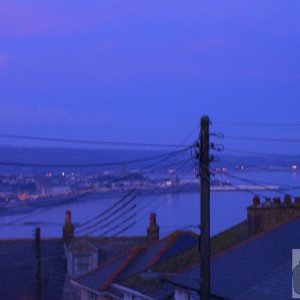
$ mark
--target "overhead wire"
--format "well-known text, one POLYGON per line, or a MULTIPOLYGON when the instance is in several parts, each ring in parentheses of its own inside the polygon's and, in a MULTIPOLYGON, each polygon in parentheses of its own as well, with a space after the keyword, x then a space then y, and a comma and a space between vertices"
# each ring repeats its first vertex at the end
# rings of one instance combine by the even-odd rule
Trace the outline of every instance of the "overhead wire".
POLYGON ((90 140, 76 139, 72 139, 53 137, 55 138, 36 136, 24 135, 14 134, 0 133, 0 138, 11 139, 17 139, 35 141, 53 142, 62 143, 80 144, 97 145, 113 146, 136 147, 146 147, 150 148, 154 147, 165 148, 175 148, 182 147, 182 145, 178 144, 153 143, 131 142, 110 141, 98 140, 90 140))
POLYGON ((221 180, 219 182, 223 184, 225 185, 223 186, 229 186, 233 188, 237 191, 244 192, 248 193, 254 196, 261 196, 259 197, 264 198, 268 197, 258 192, 245 187, 242 188, 238 186, 231 183, 225 182, 221 180))
MULTIPOLYGON (((188 146, 178 151, 174 151, 169 153, 164 154, 146 158, 135 160, 128 161, 114 162, 110 165, 114 165, 122 163, 130 163, 143 162, 160 158, 162 159, 158 162, 156 162, 151 165, 152 170, 148 170, 153 172, 153 170, 157 170, 170 167, 171 166, 176 166, 182 164, 182 162, 185 162, 189 160, 187 160, 177 161, 175 164, 173 163, 161 165, 161 162, 168 160, 171 158, 174 158, 174 155, 178 155, 188 150, 192 146, 188 146), (155 168, 156 169, 152 168, 159 164, 160 164, 160 166, 155 168)), ((51 165, 49 164, 35 164, 35 166, 49 166, 51 165)), ((58 165, 60 164, 55 164, 54 166, 57 167, 66 166, 66 164, 58 165)), ((186 139, 190 137, 196 129, 194 129, 186 138, 186 139)), ((27 166, 31 165, 32 167, 32 164, 21 163, 22 166, 27 166)), ((71 165, 67 165, 73 167, 78 165, 73 164, 71 165)), ((104 165, 106 166, 111 163, 105 163, 104 165)), ((87 164, 83 164, 85 165, 80 165, 81 166, 87 166, 87 164)), ((20 138, 20 136, 16 137, 16 136, 13 138, 20 138)), ((97 166, 102 165, 104 164, 97 164, 97 166)), ((145 171, 144 170, 144 174, 149 172, 145 171)), ((5 162, 5 164, 9 164, 9 162, 5 162)), ((184 145, 180 144, 181 148, 184 145)), ((21 165, 18 163, 14 164, 17 165, 21 165)), ((21 220, 17 220, 17 224, 19 221, 21 220)), ((40 213, 38 210, 37 214, 40 213)), ((54 165, 52 163, 51 166, 53 166, 54 165)), ((95 166, 95 164, 92 165, 95 166)))
POLYGON ((132 164, 144 162, 151 160, 154 160, 158 158, 167 157, 171 155, 176 154, 182 153, 187 150, 191 146, 186 146, 188 147, 185 147, 180 150, 169 153, 166 153, 154 156, 146 157, 138 159, 130 160, 126 160, 114 162, 91 163, 87 164, 49 164, 35 163, 23 162, 25 163, 19 162, 10 162, 0 161, 0 165, 5 166, 25 167, 44 168, 96 168, 100 167, 117 166, 124 164, 132 164))
MULTIPOLYGON (((226 175, 232 178, 239 180, 243 182, 245 182, 255 185, 262 187, 266 189, 267 189, 267 186, 263 184, 261 184, 256 181, 251 180, 238 176, 231 174, 227 172, 226 175)), ((283 192, 283 189, 279 189, 275 191, 281 194, 286 195, 286 192, 283 192)), ((297 196, 291 195, 292 196, 296 197, 297 196)))
MULTIPOLYGON (((127 230, 131 229, 132 227, 147 216, 149 215, 150 209, 148 209, 146 213, 142 214, 135 222, 132 226, 128 226, 127 230)), ((162 206, 165 203, 166 199, 161 200, 158 204, 153 207, 151 207, 151 211, 155 210, 162 206)), ((153 203, 149 202, 148 203, 138 210, 140 214, 143 210, 144 212, 146 208, 149 208, 149 203, 151 204, 153 203)), ((182 187, 177 187, 179 188, 174 188, 173 193, 180 192, 180 189, 181 191, 182 187)), ((152 198, 152 202, 154 202, 154 200, 159 198, 162 194, 163 193, 157 193, 156 197, 153 200, 152 198)), ((184 175, 192 171, 188 170, 184 175)))
POLYGON ((267 152, 251 151, 247 150, 239 149, 224 147, 224 151, 227 152, 239 153, 246 154, 268 156, 280 156, 291 157, 295 157, 296 155, 287 154, 281 153, 271 152, 267 152))
POLYGON ((88 235, 93 233, 100 229, 106 228, 107 227, 115 222, 125 215, 129 212, 136 208, 136 204, 135 204, 131 206, 126 210, 125 209, 132 201, 136 199, 136 196, 135 196, 125 203, 117 210, 112 212, 107 216, 88 226, 80 231, 78 232, 87 231, 84 235, 88 235), (105 221, 109 220, 113 215, 114 217, 114 218, 108 222, 103 224, 105 221))
POLYGON ((225 135, 225 138, 229 139, 238 140, 247 140, 251 141, 270 142, 292 142, 298 143, 300 142, 300 138, 284 138, 266 137, 247 136, 231 135, 225 135))
MULTIPOLYGON (((155 192, 156 196, 153 200, 152 198, 153 201, 163 194, 167 192, 164 190, 162 191, 161 191, 157 193, 156 194, 155 192)), ((145 210, 149 205, 149 203, 146 203, 146 205, 140 208, 139 208, 138 212, 139 210, 139 214, 140 212, 145 210)), ((90 232, 85 233, 86 236, 95 232, 96 232, 97 229, 90 232)), ((139 198, 140 202, 142 197, 143 198, 144 197, 140 195, 139 198)), ((106 224, 106 226, 109 225, 111 225, 112 222, 108 223, 110 224, 106 224)), ((117 217, 113 220, 118 220, 118 217, 117 217)), ((184 161, 185 165, 184 163, 185 166, 187 162, 185 161, 184 161)), ((103 222, 99 222, 100 225, 103 222)), ((156 191, 156 187, 155 189, 152 189, 156 191)))
MULTIPOLYGON (((150 165, 145 166, 141 169, 142 175, 145 175, 151 173, 151 172, 160 170, 164 168, 172 166, 172 164, 164 165, 154 168, 156 165, 162 162, 166 161, 179 155, 189 150, 189 147, 178 151, 174 151, 167 154, 156 156, 157 158, 161 158, 159 161, 150 165), (151 168, 153 169, 149 169, 149 167, 151 168)), ((124 175, 115 179, 111 182, 116 182, 130 178, 133 174, 127 174, 129 175, 124 175)), ((51 207, 49 207, 41 211, 37 211, 34 215, 38 215, 45 212, 55 208, 57 207, 55 206, 51 207)), ((14 222, 18 222, 21 221, 30 217, 30 215, 27 215, 16 221, 14 222)), ((15 208, 18 208, 17 204, 15 208)))
POLYGON ((244 126, 265 127, 300 127, 300 123, 273 123, 255 122, 228 122, 218 121, 214 121, 214 124, 218 125, 231 126, 244 126))
POLYGON ((82 223, 77 226, 77 229, 84 227, 89 224, 101 217, 102 217, 106 214, 112 210, 120 204, 126 200, 126 198, 136 191, 136 189, 132 189, 121 198, 121 199, 117 201, 106 209, 92 218, 82 223))

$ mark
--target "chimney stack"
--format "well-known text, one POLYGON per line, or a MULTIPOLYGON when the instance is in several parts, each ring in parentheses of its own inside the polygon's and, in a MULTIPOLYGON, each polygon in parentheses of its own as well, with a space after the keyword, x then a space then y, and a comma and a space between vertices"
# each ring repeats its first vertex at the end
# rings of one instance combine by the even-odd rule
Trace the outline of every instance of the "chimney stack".
POLYGON ((269 230, 279 225, 294 219, 300 217, 300 197, 296 197, 294 203, 292 200, 290 195, 286 195, 283 201, 278 197, 274 197, 272 203, 270 198, 266 198, 266 200, 263 204, 259 202, 259 198, 255 196, 253 199, 253 204, 247 208, 247 215, 248 231, 250 236, 269 230))
POLYGON ((68 209, 65 213, 65 222, 63 228, 63 239, 64 243, 68 244, 72 239, 74 236, 74 227, 71 221, 71 211, 69 210, 68 209))
POLYGON ((150 216, 150 224, 148 228, 147 227, 147 232, 148 244, 151 244, 159 240, 159 227, 156 223, 156 215, 155 213, 151 213, 150 216))

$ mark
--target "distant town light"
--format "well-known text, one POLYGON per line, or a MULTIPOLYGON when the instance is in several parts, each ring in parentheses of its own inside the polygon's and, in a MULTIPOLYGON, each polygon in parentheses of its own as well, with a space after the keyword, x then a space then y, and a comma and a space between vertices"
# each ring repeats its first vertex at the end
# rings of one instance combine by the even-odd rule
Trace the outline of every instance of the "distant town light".
POLYGON ((166 186, 168 187, 172 186, 172 181, 171 180, 167 180, 165 183, 166 186))
POLYGON ((292 169, 293 171, 297 170, 297 165, 295 164, 292 165, 292 169))

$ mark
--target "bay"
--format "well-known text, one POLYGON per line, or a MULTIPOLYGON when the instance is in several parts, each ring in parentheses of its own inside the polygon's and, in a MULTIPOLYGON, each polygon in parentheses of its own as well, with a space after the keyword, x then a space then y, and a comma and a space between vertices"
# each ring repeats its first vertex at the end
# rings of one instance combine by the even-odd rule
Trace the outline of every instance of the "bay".
MULTIPOLYGON (((88 229, 79 231, 78 226, 108 209, 120 199, 120 194, 100 194, 87 195, 76 201, 53 207, 32 208, 29 212, 15 215, 1 215, 1 222, 0 238, 32 238, 35 227, 40 226, 42 237, 61 237, 65 211, 70 209, 72 213, 72 221, 77 229, 74 235, 84 235, 90 231, 94 231, 90 235, 102 235, 113 236, 132 224, 132 226, 118 235, 124 236, 145 235, 149 221, 149 213, 157 213, 157 222, 160 227, 160 235, 164 236, 178 229, 192 230, 198 233, 200 220, 200 196, 198 192, 185 192, 183 193, 139 195, 127 208, 135 203, 136 207, 125 213, 126 209, 120 210, 116 209, 108 219, 93 227, 93 221, 88 229)), ((300 196, 299 185, 299 175, 295 172, 247 172, 234 172, 235 179, 227 173, 216 175, 217 179, 229 184, 238 185, 249 185, 253 182, 262 188, 268 184, 282 186, 282 190, 270 191, 261 190, 257 191, 249 190, 225 191, 211 192, 211 235, 214 235, 246 219, 247 207, 251 204, 254 194, 259 194, 264 202, 264 197, 279 197, 283 198, 286 193, 295 196, 300 196), (246 182, 236 178, 244 178, 246 182)), ((95 222, 102 220, 98 218, 95 222)))

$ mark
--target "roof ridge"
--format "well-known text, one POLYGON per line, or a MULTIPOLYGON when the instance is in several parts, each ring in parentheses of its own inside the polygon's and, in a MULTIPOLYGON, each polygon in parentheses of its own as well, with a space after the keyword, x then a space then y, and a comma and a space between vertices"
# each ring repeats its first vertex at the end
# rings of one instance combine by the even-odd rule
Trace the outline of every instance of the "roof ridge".
POLYGON ((180 235, 183 233, 179 231, 176 231, 171 234, 172 235, 167 236, 168 241, 167 241, 166 245, 163 246, 154 258, 150 261, 146 267, 146 269, 149 268, 155 264, 160 258, 168 249, 172 245, 173 245, 179 236, 180 235))
POLYGON ((286 225, 300 218, 299 216, 296 217, 292 219, 288 220, 287 220, 279 224, 277 224, 271 228, 264 231, 256 234, 247 238, 228 248, 216 254, 211 257, 211 260, 224 255, 229 252, 242 246, 247 244, 256 239, 262 237, 267 234, 271 233, 273 231, 277 230, 281 227, 286 225))
POLYGON ((143 246, 139 246, 141 247, 138 247, 131 249, 128 251, 117 256, 113 257, 110 259, 101 263, 95 268, 83 274, 78 276, 73 279, 75 281, 79 280, 95 272, 104 266, 105 266, 125 256, 132 254, 132 252, 139 250, 141 251, 145 248, 143 246))
POLYGON ((81 244, 79 243, 83 243, 84 242, 91 245, 95 250, 98 250, 98 247, 91 242, 93 241, 91 241, 86 237, 82 237, 78 239, 71 242, 70 247, 71 249, 76 247, 76 246, 81 244))
POLYGON ((102 286, 100 289, 104 290, 108 288, 120 275, 128 266, 137 255, 140 254, 143 249, 142 250, 142 247, 134 249, 127 259, 124 262, 108 279, 102 286))

